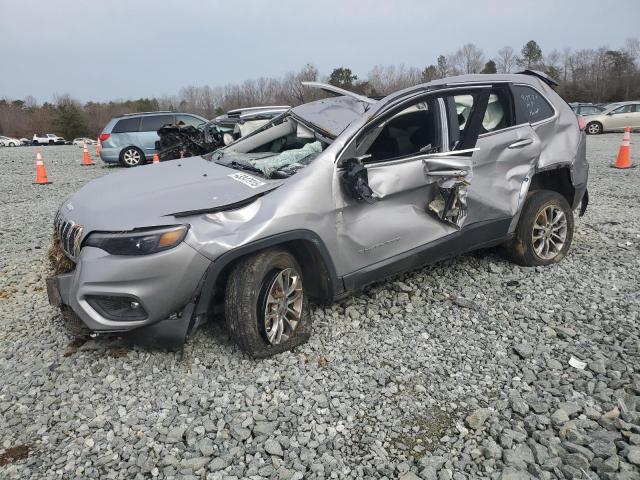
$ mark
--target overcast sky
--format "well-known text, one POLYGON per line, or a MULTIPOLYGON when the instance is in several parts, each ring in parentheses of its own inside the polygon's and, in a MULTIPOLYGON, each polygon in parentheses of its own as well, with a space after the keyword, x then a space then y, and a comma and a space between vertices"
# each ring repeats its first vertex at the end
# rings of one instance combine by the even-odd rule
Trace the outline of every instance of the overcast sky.
POLYGON ((527 40, 535 39, 545 51, 565 48, 593 48, 604 45, 619 49, 627 37, 640 36, 640 1, 564 0, 279 0, 99 0, 0 0, 0 97, 21 98, 31 94, 40 101, 51 100, 54 94, 69 94, 83 101, 133 98, 177 93, 180 87, 191 85, 224 85, 262 76, 278 76, 312 62, 325 75, 337 66, 346 66, 362 77, 376 64, 401 64, 423 67, 434 62, 438 55, 452 52, 465 43, 472 42, 483 48, 488 59, 505 45, 511 45, 518 51, 527 40))

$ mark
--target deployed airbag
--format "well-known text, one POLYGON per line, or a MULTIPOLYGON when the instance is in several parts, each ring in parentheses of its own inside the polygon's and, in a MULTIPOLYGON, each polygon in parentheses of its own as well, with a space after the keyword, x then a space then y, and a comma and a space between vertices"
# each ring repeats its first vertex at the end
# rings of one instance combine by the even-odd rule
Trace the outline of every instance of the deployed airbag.
POLYGON ((296 166, 300 168, 304 166, 301 162, 308 157, 322 152, 322 144, 318 141, 305 144, 302 148, 287 150, 275 155, 260 159, 249 160, 251 164, 262 171, 267 178, 271 177, 273 173, 284 168, 292 168, 296 166))

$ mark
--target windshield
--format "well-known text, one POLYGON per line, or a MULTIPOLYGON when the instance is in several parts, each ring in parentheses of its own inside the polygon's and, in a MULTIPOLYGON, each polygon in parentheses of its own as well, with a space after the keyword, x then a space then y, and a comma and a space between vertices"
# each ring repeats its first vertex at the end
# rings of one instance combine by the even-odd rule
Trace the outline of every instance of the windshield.
POLYGON ((267 178, 285 178, 291 176, 310 163, 327 147, 331 140, 323 136, 318 132, 303 124, 292 116, 288 115, 276 119, 229 146, 213 153, 210 158, 217 163, 236 169, 251 171, 267 178))

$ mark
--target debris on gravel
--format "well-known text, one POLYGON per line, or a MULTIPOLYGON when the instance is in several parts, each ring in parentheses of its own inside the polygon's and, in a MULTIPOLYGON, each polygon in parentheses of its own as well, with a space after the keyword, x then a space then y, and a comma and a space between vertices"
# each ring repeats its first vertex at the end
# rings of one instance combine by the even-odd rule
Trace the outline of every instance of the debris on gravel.
MULTIPOLYGON (((577 220, 572 250, 559 265, 524 269, 505 260, 498 249, 472 253, 376 284, 365 292, 330 305, 313 307, 315 332, 307 345, 262 361, 252 361, 231 345, 221 322, 205 326, 181 351, 170 352, 95 338, 75 341, 66 334, 60 313, 47 304, 45 282, 53 217, 61 201, 88 181, 120 169, 102 166, 80 167, 81 155, 75 147, 46 147, 42 149, 51 185, 33 185, 35 148, 0 148, 0 219, 0 423, 0 477, 10 479, 40 478, 279 479, 367 478, 453 480, 484 478, 496 480, 547 479, 640 480, 640 272, 640 171, 610 169, 621 135, 588 136, 591 204, 585 217, 577 220)), ((631 148, 635 156, 640 147, 634 135, 631 148)))

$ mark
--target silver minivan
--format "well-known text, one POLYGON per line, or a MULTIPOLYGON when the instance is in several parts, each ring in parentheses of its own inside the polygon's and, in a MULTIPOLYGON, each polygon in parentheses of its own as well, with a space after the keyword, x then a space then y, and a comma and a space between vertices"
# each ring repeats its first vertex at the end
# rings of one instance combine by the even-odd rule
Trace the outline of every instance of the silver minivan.
POLYGON ((160 127, 168 124, 181 123, 198 127, 208 122, 208 120, 195 114, 179 113, 167 111, 160 112, 149 112, 128 114, 112 118, 103 130, 99 138, 102 146, 100 157, 106 163, 119 163, 125 167, 133 167, 141 165, 153 158, 153 154, 156 153, 156 143, 159 139, 157 132, 160 127))

